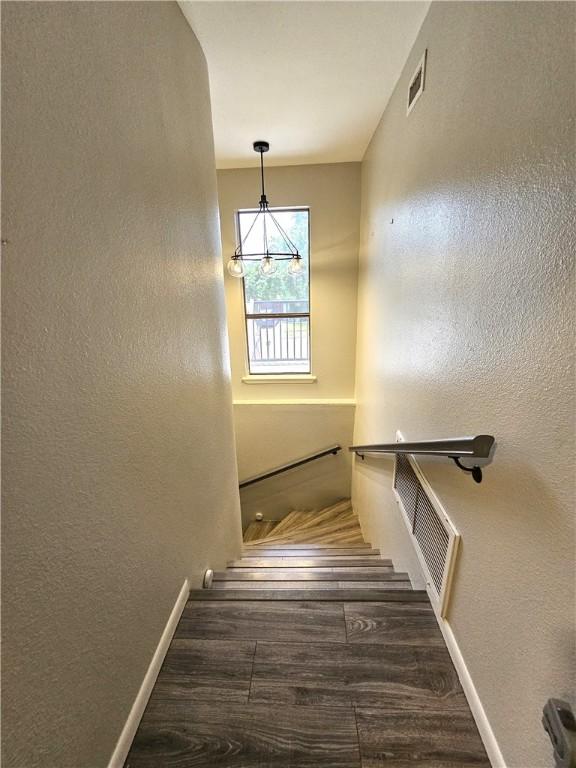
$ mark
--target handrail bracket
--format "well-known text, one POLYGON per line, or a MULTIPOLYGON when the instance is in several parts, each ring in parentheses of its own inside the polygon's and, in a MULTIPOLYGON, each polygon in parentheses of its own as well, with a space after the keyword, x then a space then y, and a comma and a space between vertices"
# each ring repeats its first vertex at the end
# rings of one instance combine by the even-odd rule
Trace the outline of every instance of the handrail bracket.
POLYGON ((462 464, 457 456, 450 456, 458 468, 465 472, 471 473, 472 477, 476 483, 482 483, 482 469, 477 465, 470 468, 467 467, 462 464))

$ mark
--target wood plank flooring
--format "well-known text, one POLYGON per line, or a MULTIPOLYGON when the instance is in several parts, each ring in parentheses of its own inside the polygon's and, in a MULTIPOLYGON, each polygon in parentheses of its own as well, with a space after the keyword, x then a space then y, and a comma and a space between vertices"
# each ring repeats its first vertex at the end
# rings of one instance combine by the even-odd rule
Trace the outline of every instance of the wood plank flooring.
POLYGON ((250 701, 323 706, 344 706, 363 705, 405 711, 460 711, 467 706, 453 666, 445 648, 389 645, 287 643, 281 645, 259 641, 255 658, 250 696, 250 701))
POLYGON ((400 613, 395 605, 385 604, 349 604, 345 606, 345 616, 348 643, 365 644, 375 644, 384 643, 388 644, 444 647, 444 640, 430 605, 428 604, 403 602, 400 613))
POLYGON ((231 638, 285 642, 322 642, 345 643, 347 638, 342 605, 323 602, 280 602, 260 603, 247 600, 223 603, 211 602, 199 602, 192 600, 187 603, 175 634, 175 638, 186 638, 219 640, 231 638))
POLYGON ((127 768, 275 768, 361 768, 360 754, 354 713, 323 709, 219 702, 215 703, 175 700, 152 698, 142 719, 135 742, 126 764, 127 768))
POLYGON ((425 766, 429 768, 489 768, 490 764, 484 752, 474 721, 468 712, 425 712, 401 713, 361 707, 355 709, 359 740, 362 752, 361 763, 362 768, 410 768, 425 766))
POLYGON ((192 590, 126 761, 126 768, 490 768, 488 761, 426 593, 413 590, 406 574, 394 572, 392 564, 363 541, 325 541, 332 519, 339 534, 349 525, 352 539, 359 535, 351 524, 349 501, 320 512, 316 528, 323 540, 313 545, 314 521, 307 512, 293 513, 270 530, 277 540, 273 547, 260 539, 256 545, 247 544, 241 559, 215 575, 212 589, 192 590), (299 525, 306 540, 297 541, 299 525))

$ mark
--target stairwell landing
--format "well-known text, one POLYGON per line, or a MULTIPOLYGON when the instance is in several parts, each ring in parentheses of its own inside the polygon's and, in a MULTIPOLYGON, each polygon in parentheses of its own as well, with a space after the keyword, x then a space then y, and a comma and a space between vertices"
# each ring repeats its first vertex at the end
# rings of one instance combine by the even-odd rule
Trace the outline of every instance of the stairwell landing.
POLYGON ((247 529, 242 557, 217 574, 210 589, 192 590, 127 759, 125 768, 317 768, 409 768, 488 768, 489 763, 426 593, 413 590, 406 574, 395 572, 393 564, 365 541, 349 500, 317 512, 294 511, 277 524, 255 523, 247 529))

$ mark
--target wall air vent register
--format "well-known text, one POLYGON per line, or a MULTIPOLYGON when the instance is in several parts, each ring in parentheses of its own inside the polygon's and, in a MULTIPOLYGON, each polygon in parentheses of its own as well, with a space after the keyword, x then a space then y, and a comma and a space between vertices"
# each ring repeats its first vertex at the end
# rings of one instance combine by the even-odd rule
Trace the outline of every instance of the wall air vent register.
POLYGON ((407 526, 426 578, 429 597, 440 616, 445 617, 447 611, 450 588, 460 537, 412 456, 405 454, 396 454, 393 483, 394 493, 399 504, 404 521, 407 526))
POLYGON ((426 71, 427 49, 426 49, 409 83, 407 99, 407 115, 409 115, 424 90, 425 84, 426 71))

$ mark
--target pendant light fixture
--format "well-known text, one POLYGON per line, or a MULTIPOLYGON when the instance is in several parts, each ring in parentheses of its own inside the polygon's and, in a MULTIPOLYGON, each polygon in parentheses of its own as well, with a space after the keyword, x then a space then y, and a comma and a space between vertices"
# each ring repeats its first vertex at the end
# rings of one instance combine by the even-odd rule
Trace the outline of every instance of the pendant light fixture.
POLYGON ((261 195, 257 212, 254 219, 245 236, 237 247, 227 266, 230 275, 239 278, 244 277, 245 273, 244 261, 260 261, 260 271, 262 275, 269 276, 276 272, 278 261, 289 261, 288 270, 289 274, 296 276, 302 272, 302 258, 297 248, 271 211, 265 192, 263 154, 269 151, 269 143, 265 141, 256 141, 253 145, 254 151, 260 153, 261 195), (262 240, 262 247, 254 252, 245 253, 245 245, 258 220, 261 222, 262 240), (269 247, 269 236, 273 233, 278 233, 282 242, 286 249, 271 251, 269 247))

